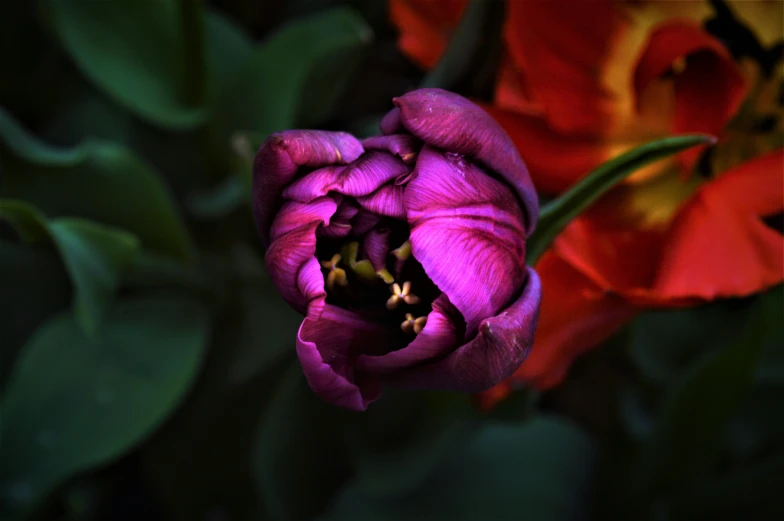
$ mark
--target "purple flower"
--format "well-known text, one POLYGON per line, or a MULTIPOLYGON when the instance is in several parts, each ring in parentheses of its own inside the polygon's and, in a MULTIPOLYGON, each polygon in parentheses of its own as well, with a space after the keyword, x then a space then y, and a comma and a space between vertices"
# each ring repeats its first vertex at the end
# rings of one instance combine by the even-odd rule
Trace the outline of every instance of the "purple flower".
POLYGON ((383 135, 359 141, 347 133, 295 129, 271 135, 258 152, 254 166, 254 212, 261 239, 267 250, 265 261, 271 278, 286 300, 305 315, 295 346, 310 387, 326 400, 351 409, 363 410, 380 395, 382 383, 408 388, 477 392, 490 388, 512 374, 525 359, 533 340, 541 296, 538 275, 525 265, 525 240, 535 226, 538 215, 537 197, 525 166, 508 136, 488 114, 461 96, 438 89, 419 89, 393 100, 396 107, 381 122, 383 135))

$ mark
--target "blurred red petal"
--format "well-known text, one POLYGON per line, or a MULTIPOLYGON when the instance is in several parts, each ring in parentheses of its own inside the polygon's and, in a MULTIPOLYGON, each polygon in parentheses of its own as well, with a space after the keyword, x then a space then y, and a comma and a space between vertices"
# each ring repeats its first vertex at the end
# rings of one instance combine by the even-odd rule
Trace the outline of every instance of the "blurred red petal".
MULTIPOLYGON (((688 22, 672 22, 661 26, 651 33, 649 40, 634 72, 634 86, 638 109, 644 91, 652 82, 671 71, 675 73, 675 111, 672 129, 675 133, 698 132, 719 134, 738 109, 746 94, 746 84, 740 72, 723 44, 708 33, 699 25, 688 22)), ((690 171, 705 147, 696 147, 680 155, 686 169, 690 171)))
POLYGON ((389 0, 389 15, 392 22, 400 32, 398 44, 402 52, 421 67, 429 69, 435 65, 447 46, 449 36, 458 23, 468 0, 389 0))
POLYGON ((784 211, 784 149, 747 162, 702 187, 681 210, 674 221, 653 292, 663 299, 695 298, 708 300, 723 297, 744 296, 780 283, 784 280, 784 236, 763 222, 763 218, 784 211))

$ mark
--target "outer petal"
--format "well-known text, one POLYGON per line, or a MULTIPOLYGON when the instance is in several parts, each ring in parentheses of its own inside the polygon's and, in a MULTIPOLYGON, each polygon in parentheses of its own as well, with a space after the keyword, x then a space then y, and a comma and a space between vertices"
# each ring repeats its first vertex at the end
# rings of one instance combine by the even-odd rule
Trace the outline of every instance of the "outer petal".
MULTIPOLYGON (((747 92, 745 81, 723 44, 706 32, 697 23, 671 22, 657 28, 652 34, 634 72, 634 84, 638 106, 643 92, 655 80, 671 70, 677 59, 689 58, 682 72, 675 75, 675 108, 673 131, 680 133, 691 132, 720 133, 739 107, 747 92)), ((703 147, 690 150, 681 155, 687 169, 691 169, 704 149, 703 147)))
POLYGON ((681 210, 673 224, 653 290, 656 295, 664 300, 691 297, 708 300, 720 297, 734 297, 747 295, 780 283, 784 280, 784 238, 781 233, 766 225, 762 218, 784 211, 784 149, 750 161, 726 173, 717 179, 703 186, 681 210))
POLYGON ((377 151, 371 151, 346 167, 326 167, 315 171, 290 184, 283 192, 283 197, 302 202, 307 202, 334 191, 342 194, 356 197, 370 194, 383 185, 408 172, 410 168, 400 159, 388 153, 377 151))
POLYGON ((414 339, 409 345, 402 349, 378 356, 362 355, 357 359, 357 368, 373 373, 386 373, 414 366, 420 363, 433 360, 450 352, 462 342, 463 333, 460 314, 449 301, 446 295, 442 294, 434 301, 432 311, 428 314, 425 328, 414 339))
POLYGON ((292 181, 301 167, 315 168, 332 164, 349 163, 357 159, 364 151, 360 143, 348 133, 304 130, 291 130, 270 135, 259 150, 254 161, 253 174, 253 205, 254 215, 262 243, 265 247, 269 246, 269 227, 281 203, 280 197, 284 187, 292 181))
POLYGON ((324 197, 308 205, 289 201, 285 203, 272 225, 272 242, 265 256, 265 262, 272 281, 285 299, 296 309, 304 314, 310 302, 324 295, 323 285, 324 281, 318 263, 315 258, 316 246, 316 229, 323 224, 328 224, 338 205, 332 197, 324 197))
POLYGON ((366 321, 357 315, 341 308, 326 304, 318 317, 310 313, 300 327, 296 345, 297 353, 310 388, 325 400, 336 405, 359 411, 365 410, 369 403, 377 399, 381 392, 380 381, 354 369, 354 357, 368 345, 378 346, 387 337, 386 328, 366 321))
POLYGON ((394 373, 387 378, 388 383, 407 388, 451 390, 469 392, 477 392, 484 391, 501 382, 512 374, 526 358, 533 342, 541 296, 541 287, 539 279, 535 272, 529 268, 527 281, 522 292, 516 301, 497 316, 483 321, 474 339, 440 359, 394 373))
POLYGON ((430 145, 475 159, 496 173, 517 192, 526 216, 526 234, 532 233, 538 218, 538 199, 528 172, 524 163, 509 137, 495 120, 477 105, 458 95, 439 89, 418 89, 393 100, 396 106, 400 109, 402 125, 414 135, 430 145))
POLYGON ((526 276, 524 230, 524 218, 513 192, 502 183, 490 177, 473 164, 458 156, 450 157, 429 146, 425 146, 419 156, 413 179, 406 187, 405 203, 411 230, 410 237, 413 255, 422 265, 428 276, 461 312, 467 322, 467 334, 472 335, 481 321, 493 316, 507 305, 520 288, 526 276))

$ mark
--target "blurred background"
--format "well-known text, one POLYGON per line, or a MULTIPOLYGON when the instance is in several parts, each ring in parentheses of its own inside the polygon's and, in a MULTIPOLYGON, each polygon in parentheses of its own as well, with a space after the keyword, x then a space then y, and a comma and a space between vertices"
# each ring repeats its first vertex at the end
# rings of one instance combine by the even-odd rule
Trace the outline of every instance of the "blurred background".
POLYGON ((784 518, 784 365, 782 96, 784 3, 774 0, 727 2, 399 0, 0 0, 0 518, 9 520, 319 520, 323 521, 472 520, 771 520, 784 518), (482 396, 390 390, 364 414, 348 412, 323 403, 307 388, 293 349, 300 318, 277 294, 267 277, 250 209, 251 163, 266 135, 287 128, 339 129, 372 136, 393 97, 421 86, 443 87, 474 99, 498 119, 516 143, 546 201, 614 155, 656 137, 697 130, 719 136, 718 146, 656 164, 613 191, 563 233, 537 265, 546 293, 534 351, 515 376, 482 396))

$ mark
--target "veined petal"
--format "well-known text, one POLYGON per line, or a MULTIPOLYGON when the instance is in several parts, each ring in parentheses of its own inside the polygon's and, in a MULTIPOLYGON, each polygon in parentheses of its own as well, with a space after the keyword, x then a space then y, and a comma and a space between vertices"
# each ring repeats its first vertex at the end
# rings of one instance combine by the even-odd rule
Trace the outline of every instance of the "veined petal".
POLYGON ((433 303, 433 309, 427 316, 427 321, 424 328, 409 345, 402 349, 378 356, 362 355, 357 359, 357 368, 373 373, 387 373, 416 365, 422 362, 430 361, 448 353, 458 346, 463 340, 463 320, 456 308, 452 306, 445 294, 441 294, 433 303))
POLYGON ((743 164, 702 186, 691 200, 687 202, 675 218, 661 262, 657 278, 652 288, 655 295, 663 300, 689 298, 709 300, 721 297, 736 297, 748 295, 780 283, 784 280, 784 235, 763 223, 763 218, 784 211, 784 150, 779 150, 743 164))
POLYGON ((341 202, 328 224, 318 229, 317 235, 334 238, 345 237, 351 233, 352 229, 351 220, 359 213, 359 208, 354 201, 349 199, 341 202))
POLYGON ((303 371, 310 386, 321 398, 330 403, 354 410, 362 411, 381 395, 381 386, 378 380, 354 368, 354 359, 368 345, 385 344, 385 338, 389 336, 386 328, 362 319, 359 315, 327 303, 318 317, 309 316, 302 323, 297 338, 296 349, 303 371))
POLYGON ((528 276, 520 296, 507 308, 497 315, 482 322, 474 339, 441 358, 390 374, 386 380, 391 384, 405 388, 450 390, 469 392, 485 391, 509 377, 525 360, 533 343, 541 297, 541 284, 534 270, 528 269, 528 276))
POLYGON ((389 241, 390 231, 386 229, 381 230, 375 227, 364 236, 363 248, 368 258, 376 271, 383 270, 386 266, 386 261, 389 254, 389 241))
POLYGON ((393 100, 401 112, 401 124, 414 135, 429 145, 476 160, 497 174, 514 189, 523 206, 526 234, 532 232, 538 218, 538 199, 526 167, 510 138, 493 118, 478 106, 459 95, 439 89, 418 89, 393 100))
POLYGON ((360 206, 366 210, 377 214, 402 220, 406 220, 406 213, 404 205, 404 186, 385 185, 369 195, 355 198, 360 206))
POLYGON ((387 183, 410 170, 402 160, 388 153, 377 151, 370 151, 351 164, 344 167, 328 167, 317 170, 295 181, 284 190, 282 197, 302 202, 306 202, 333 192, 356 197, 370 194, 387 183))
POLYGON ((352 234, 356 236, 361 236, 365 234, 377 225, 381 220, 381 216, 363 209, 362 208, 352 220, 352 234))
POLYGON ((397 134, 403 130, 400 118, 400 109, 396 107, 387 112, 380 122, 380 128, 383 134, 386 135, 397 134))
POLYGON ((349 163, 357 159, 364 151, 359 141, 349 134, 342 132, 335 132, 304 130, 294 130, 272 134, 265 142, 256 155, 253 170, 253 211, 259 233, 264 247, 269 246, 269 227, 281 203, 280 198, 283 188, 292 181, 301 167, 316 168, 327 165, 349 163))
MULTIPOLYGON (((747 92, 745 81, 723 44, 709 34, 698 23, 680 22, 674 21, 660 26, 653 31, 634 72, 634 85, 638 108, 642 94, 653 81, 672 70, 675 62, 680 59, 685 60, 683 70, 675 73, 675 110, 672 130, 677 133, 696 132, 719 134, 738 109, 747 92)), ((680 156, 687 171, 693 167, 705 147, 689 149, 680 156)))
POLYGON ((271 226, 272 242, 265 255, 265 263, 271 279, 286 301, 299 311, 304 314, 311 302, 325 295, 323 285, 324 281, 318 263, 315 259, 316 245, 316 230, 323 224, 328 224, 337 207, 336 201, 331 197, 324 197, 311 204, 306 204, 289 201, 284 204, 271 226))
POLYGON ((403 134, 388 135, 376 136, 364 139, 361 143, 366 150, 375 150, 386 151, 399 157, 407 164, 414 164, 417 154, 422 145, 414 136, 403 134))
POLYGON ((524 226, 525 219, 515 196, 507 186, 489 176, 466 159, 458 156, 451 156, 426 145, 420 154, 412 181, 406 186, 405 204, 411 229, 410 238, 413 256, 419 261, 430 278, 464 316, 467 324, 467 335, 472 335, 481 321, 493 316, 506 306, 519 289, 526 276, 524 226))

